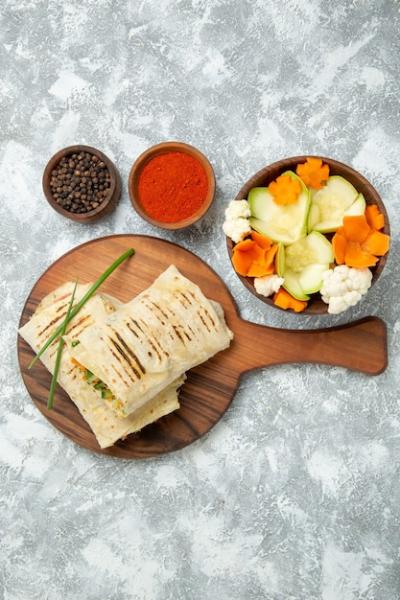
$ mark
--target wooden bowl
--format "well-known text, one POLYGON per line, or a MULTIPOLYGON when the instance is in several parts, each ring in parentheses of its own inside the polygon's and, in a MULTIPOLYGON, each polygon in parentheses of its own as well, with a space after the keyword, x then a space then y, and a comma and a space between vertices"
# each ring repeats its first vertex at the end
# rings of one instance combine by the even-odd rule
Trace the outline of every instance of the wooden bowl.
MULTIPOLYGON (((387 212, 379 194, 369 181, 359 173, 348 165, 332 159, 324 157, 316 157, 322 159, 324 163, 328 163, 330 170, 330 175, 340 175, 349 181, 358 191, 364 195, 367 204, 374 204, 378 205, 380 212, 384 214, 385 220, 384 233, 390 234, 390 227, 387 212)), ((259 171, 244 184, 234 199, 237 200, 246 199, 251 188, 267 186, 270 182, 274 180, 282 173, 287 170, 295 170, 297 164, 305 162, 309 156, 297 156, 283 159, 263 168, 259 171)), ((310 297, 307 308, 301 314, 319 315, 324 314, 328 314, 328 305, 325 303, 316 294, 310 297)), ((242 283, 256 296, 265 303, 279 310, 283 310, 274 304, 272 298, 266 297, 258 294, 255 289, 253 284, 254 278, 244 277, 237 274, 242 283)), ((371 269, 373 274, 372 285, 377 281, 386 263, 387 254, 380 258, 376 266, 371 269)), ((227 239, 227 247, 231 259, 234 243, 228 237, 227 239)))
POLYGON ((119 200, 121 195, 121 180, 117 169, 113 162, 104 154, 99 150, 93 147, 78 144, 62 149, 52 156, 45 168, 42 181, 43 191, 48 202, 52 208, 62 215, 72 220, 82 223, 86 223, 93 222, 112 212, 119 200), (111 180, 110 191, 107 197, 94 209, 85 213, 74 213, 65 209, 56 202, 53 196, 50 186, 51 173, 61 159, 71 154, 80 152, 87 152, 96 156, 105 163, 110 174, 111 180))
POLYGON ((136 160, 131 168, 128 180, 128 189, 131 202, 134 208, 143 219, 157 227, 169 230, 176 230, 183 229, 192 225, 203 217, 211 206, 215 196, 215 177, 213 169, 207 158, 196 148, 188 144, 175 141, 168 141, 152 146, 140 155, 136 160), (138 187, 140 175, 144 166, 154 157, 172 151, 178 151, 188 154, 198 160, 202 165, 205 170, 208 181, 208 193, 202 205, 199 210, 189 217, 180 221, 172 223, 161 222, 152 218, 146 213, 141 204, 139 198, 138 187))

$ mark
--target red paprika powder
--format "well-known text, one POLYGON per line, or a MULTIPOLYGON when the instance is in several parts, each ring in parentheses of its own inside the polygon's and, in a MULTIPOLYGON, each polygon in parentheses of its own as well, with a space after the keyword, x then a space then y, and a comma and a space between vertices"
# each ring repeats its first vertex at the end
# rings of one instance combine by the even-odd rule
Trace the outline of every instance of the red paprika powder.
POLYGON ((172 151, 155 156, 145 165, 139 177, 138 189, 139 201, 145 212, 152 218, 160 222, 173 223, 181 221, 191 216, 199 210, 205 201, 208 190, 208 181, 204 166, 194 157, 181 151, 172 151))

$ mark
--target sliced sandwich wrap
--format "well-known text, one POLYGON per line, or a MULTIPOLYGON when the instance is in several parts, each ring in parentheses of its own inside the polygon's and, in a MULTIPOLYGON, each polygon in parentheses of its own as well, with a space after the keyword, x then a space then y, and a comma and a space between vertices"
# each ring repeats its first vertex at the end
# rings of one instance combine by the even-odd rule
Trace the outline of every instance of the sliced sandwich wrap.
MULTIPOLYGON (((183 376, 175 379, 148 402, 141 405, 139 409, 126 418, 118 417, 111 405, 111 395, 102 381, 95 377, 82 365, 73 358, 66 346, 64 346, 58 378, 58 382, 70 397, 94 433, 101 448, 111 446, 119 439, 139 430, 179 407, 177 390, 184 380, 183 376)), ((34 351, 38 351, 65 317, 74 286, 73 282, 68 282, 49 294, 42 300, 30 321, 18 331, 34 351)), ((111 297, 99 294, 91 298, 66 328, 71 344, 74 345, 86 330, 102 322, 122 304, 111 297)), ((57 352, 58 341, 54 341, 41 357, 42 362, 52 374, 57 352)), ((75 296, 75 303, 84 295, 91 285, 77 285, 75 296)))
POLYGON ((159 276, 150 287, 106 317, 79 332, 69 330, 64 338, 72 356, 104 382, 114 395, 111 404, 117 415, 126 417, 144 405, 191 368, 206 361, 218 352, 227 348, 233 336, 225 322, 222 307, 206 298, 198 286, 182 275, 175 266, 171 266, 159 276))

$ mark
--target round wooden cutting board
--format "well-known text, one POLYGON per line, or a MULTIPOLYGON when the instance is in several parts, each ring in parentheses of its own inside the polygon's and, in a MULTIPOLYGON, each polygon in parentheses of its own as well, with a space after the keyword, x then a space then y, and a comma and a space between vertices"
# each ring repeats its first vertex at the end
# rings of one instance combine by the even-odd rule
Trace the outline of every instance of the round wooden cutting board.
POLYGON ((26 342, 18 336, 18 358, 23 379, 34 404, 52 424, 74 441, 87 449, 122 458, 141 458, 154 456, 184 447, 204 435, 221 417, 230 405, 242 374, 250 370, 276 364, 292 362, 310 362, 341 366, 373 375, 382 372, 387 365, 386 326, 380 319, 372 317, 347 325, 330 329, 306 331, 282 330, 254 324, 241 319, 232 296, 218 275, 204 262, 192 253, 175 244, 154 237, 137 235, 115 235, 88 242, 75 248, 60 258, 42 275, 33 288, 22 311, 20 327, 27 322, 44 296, 68 280, 77 280, 81 283, 94 281, 120 255, 131 246, 137 253, 125 262, 105 281, 100 290, 126 302, 150 285, 159 274, 173 263, 185 276, 200 286, 206 296, 222 304, 228 324, 235 336, 230 348, 189 372, 187 380, 180 392, 180 409, 107 449, 101 451, 93 434, 68 396, 58 386, 54 402, 54 409, 50 411, 46 407, 51 375, 39 361, 30 371, 27 367, 34 354, 26 342))

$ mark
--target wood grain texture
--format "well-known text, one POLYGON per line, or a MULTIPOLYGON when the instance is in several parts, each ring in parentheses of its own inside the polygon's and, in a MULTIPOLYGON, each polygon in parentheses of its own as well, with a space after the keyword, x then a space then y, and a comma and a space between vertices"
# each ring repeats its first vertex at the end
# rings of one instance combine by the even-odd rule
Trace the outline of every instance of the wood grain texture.
POLYGON ((231 347, 188 373, 188 378, 180 393, 181 409, 108 449, 100 450, 93 434, 68 396, 58 387, 56 392, 54 410, 48 411, 46 405, 51 376, 39 361, 33 369, 28 370, 28 365, 34 353, 22 338, 18 335, 18 357, 23 380, 34 403, 46 418, 57 428, 81 446, 97 452, 123 458, 141 458, 154 456, 184 447, 204 435, 221 417, 230 405, 242 374, 253 369, 289 362, 310 362, 342 366, 374 375, 383 371, 387 365, 386 326, 380 319, 370 317, 349 325, 324 330, 300 331, 281 330, 247 322, 240 318, 233 298, 221 279, 207 264, 190 252, 170 242, 149 236, 131 235, 116 235, 88 242, 70 251, 55 262, 41 277, 32 289, 22 312, 20 326, 27 322, 44 296, 66 281, 78 278, 80 283, 93 281, 121 254, 132 245, 136 251, 135 256, 124 263, 105 282, 100 291, 111 294, 125 303, 151 284, 157 276, 171 264, 175 264, 182 273, 200 286, 206 296, 222 304, 229 327, 233 330, 235 337, 231 347))
MULTIPOLYGON (((330 175, 340 175, 349 181, 358 191, 364 195, 367 204, 377 204, 382 214, 383 212, 385 219, 385 225, 383 232, 390 235, 390 228, 388 216, 383 202, 380 196, 376 190, 367 179, 351 167, 338 161, 325 157, 316 157, 321 159, 330 166, 330 175)), ((303 155, 283 159, 265 167, 259 171, 244 184, 236 196, 234 200, 247 199, 250 189, 254 187, 262 187, 266 186, 284 172, 288 170, 295 171, 297 164, 305 162, 309 155, 303 155)), ((308 303, 308 306, 302 314, 318 315, 327 314, 327 304, 322 301, 317 295, 313 295, 308 303)), ((272 298, 266 297, 258 294, 254 287, 254 278, 244 277, 237 274, 242 283, 256 296, 263 302, 272 306, 278 310, 283 310, 274 304, 272 298)), ((372 285, 377 281, 386 263, 388 254, 379 258, 377 265, 371 269, 373 274, 372 285)), ((227 236, 227 249, 231 259, 234 244, 227 236)))

